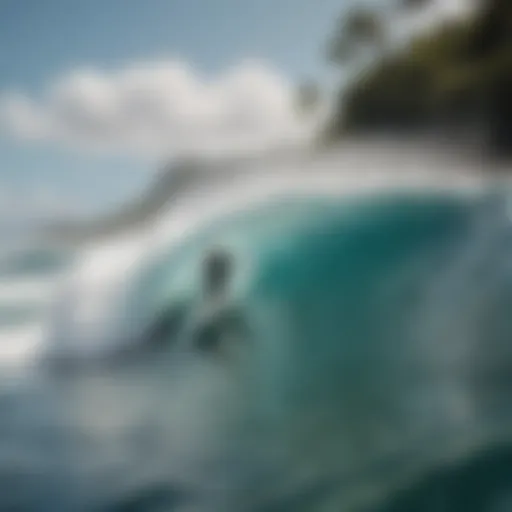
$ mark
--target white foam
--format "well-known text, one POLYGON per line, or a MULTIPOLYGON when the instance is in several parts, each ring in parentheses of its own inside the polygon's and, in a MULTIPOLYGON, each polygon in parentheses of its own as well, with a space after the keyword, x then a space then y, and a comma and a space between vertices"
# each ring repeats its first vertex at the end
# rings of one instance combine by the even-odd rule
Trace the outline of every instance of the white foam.
POLYGON ((26 278, 16 279, 12 278, 8 280, 0 280, 0 303, 4 304, 25 303, 45 303, 49 301, 57 283, 55 278, 26 278))
MULTIPOLYGON (((116 302, 145 249, 142 233, 133 233, 110 239, 105 243, 91 244, 86 247, 73 268, 64 281, 53 307, 58 325, 55 334, 57 341, 56 350, 66 350, 70 348, 79 353, 86 354, 102 348, 110 338, 109 326, 112 319, 112 307, 116 302)), ((54 340, 49 340, 52 345, 54 340)))
POLYGON ((45 330, 43 325, 38 323, 19 327, 0 330, 0 369, 7 370, 19 369, 27 366, 36 361, 38 355, 42 352, 45 335, 45 330))

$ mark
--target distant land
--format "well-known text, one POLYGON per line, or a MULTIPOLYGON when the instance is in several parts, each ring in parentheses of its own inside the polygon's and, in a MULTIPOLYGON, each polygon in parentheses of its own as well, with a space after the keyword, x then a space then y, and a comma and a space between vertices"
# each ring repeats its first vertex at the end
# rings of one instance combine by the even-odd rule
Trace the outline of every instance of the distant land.
MULTIPOLYGON (((171 205, 173 201, 197 185, 207 186, 209 182, 214 183, 222 179, 229 179, 229 176, 249 172, 253 165, 264 165, 267 160, 276 165, 281 157, 289 158, 289 150, 285 149, 266 153, 259 156, 205 157, 186 158, 166 166, 158 173, 147 188, 137 197, 127 201, 124 205, 112 212, 92 219, 53 222, 43 228, 40 237, 54 244, 62 245, 81 243, 141 228, 156 217, 163 211, 171 205)), ((293 154, 302 154, 296 150, 293 154)))

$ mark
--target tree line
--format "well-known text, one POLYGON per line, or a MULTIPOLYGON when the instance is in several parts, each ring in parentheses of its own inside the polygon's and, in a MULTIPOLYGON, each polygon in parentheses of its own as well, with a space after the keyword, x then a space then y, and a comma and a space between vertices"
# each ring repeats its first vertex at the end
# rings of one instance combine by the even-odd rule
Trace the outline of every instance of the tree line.
MULTIPOLYGON (((448 127, 456 132, 470 128, 480 133, 488 149, 496 156, 512 156, 512 0, 469 0, 467 15, 449 19, 428 30, 402 38, 396 36, 399 28, 407 25, 408 17, 417 15, 432 6, 432 0, 396 0, 367 7, 359 5, 340 19, 329 42, 327 54, 330 61, 350 77, 348 83, 341 88, 336 99, 334 112, 323 136, 328 140, 338 140, 346 135, 380 131, 398 133, 448 127)), ((303 97, 312 101, 313 93, 310 85, 303 97)))

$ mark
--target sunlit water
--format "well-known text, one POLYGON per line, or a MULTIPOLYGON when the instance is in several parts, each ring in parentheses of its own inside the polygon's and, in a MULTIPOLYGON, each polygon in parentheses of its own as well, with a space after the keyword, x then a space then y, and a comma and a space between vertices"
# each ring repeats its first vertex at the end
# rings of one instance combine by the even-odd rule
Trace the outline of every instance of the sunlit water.
POLYGON ((493 511, 510 510, 512 485, 509 453, 512 380, 509 307, 512 302, 512 228, 506 190, 491 190, 489 181, 457 159, 382 148, 370 155, 358 150, 316 157, 300 155, 277 162, 254 163, 229 176, 196 180, 193 187, 178 192, 164 215, 137 232, 119 235, 66 252, 29 247, 0 260, 0 510, 84 512, 233 511, 493 511), (226 303, 212 313, 205 307, 201 292, 200 266, 203 253, 218 245, 229 249, 236 259, 236 274, 226 303), (199 331, 225 318, 226 310, 234 311, 246 326, 231 339, 229 321, 211 353, 198 347, 199 331), (183 307, 184 317, 157 345, 148 343, 145 334, 157 316, 183 307))

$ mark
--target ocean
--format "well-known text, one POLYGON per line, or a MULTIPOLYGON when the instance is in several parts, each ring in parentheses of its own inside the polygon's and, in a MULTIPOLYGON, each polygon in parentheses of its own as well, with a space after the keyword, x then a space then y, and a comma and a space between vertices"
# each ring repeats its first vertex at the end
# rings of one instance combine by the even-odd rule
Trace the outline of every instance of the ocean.
POLYGON ((352 155, 296 160, 262 168, 255 163, 249 171, 216 180, 209 179, 177 194, 163 214, 141 228, 65 248, 39 242, 3 251, 0 260, 0 511, 40 512, 338 512, 492 512, 512 510, 511 403, 510 306, 512 302, 512 222, 506 185, 458 168, 452 161, 431 168, 414 154, 398 157, 390 150, 380 156, 378 171, 352 155), (221 250, 231 261, 222 294, 213 300, 205 287, 205 255, 221 250))

